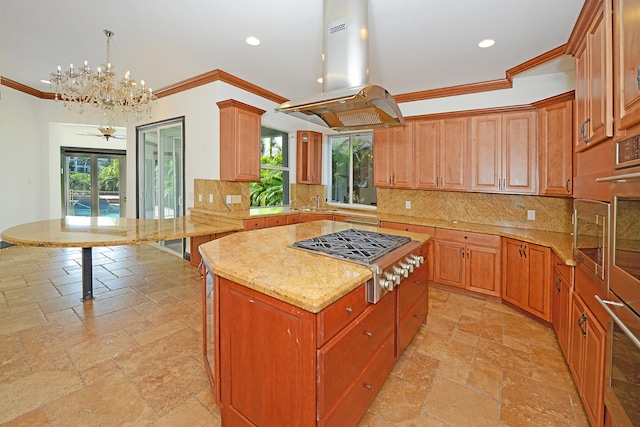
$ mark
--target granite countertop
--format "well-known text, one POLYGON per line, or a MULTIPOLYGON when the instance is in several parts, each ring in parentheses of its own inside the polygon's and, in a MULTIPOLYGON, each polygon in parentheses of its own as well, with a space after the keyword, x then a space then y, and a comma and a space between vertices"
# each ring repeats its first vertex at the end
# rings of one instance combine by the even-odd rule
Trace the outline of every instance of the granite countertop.
POLYGON ((11 243, 29 246, 56 247, 87 247, 121 245, 126 245, 220 233, 242 230, 244 227, 221 221, 209 220, 204 221, 199 217, 184 216, 173 219, 149 220, 126 218, 98 217, 70 217, 32 222, 12 227, 2 232, 1 236, 3 240, 11 243))
POLYGON ((573 234, 521 228, 453 221, 438 220, 407 216, 378 213, 374 211, 359 211, 343 209, 305 210, 294 209, 287 207, 272 207, 270 208, 254 208, 237 211, 217 212, 205 209, 191 208, 190 212, 194 215, 209 219, 220 219, 242 225, 242 220, 263 216, 304 213, 326 213, 361 218, 372 219, 438 228, 495 235, 519 240, 551 248, 566 265, 575 266, 573 258, 573 234))
MULTIPOLYGON (((353 228, 381 232, 380 228, 330 221, 313 221, 313 222, 268 228, 233 234, 201 245, 199 249, 205 264, 212 273, 308 311, 316 313, 348 293, 372 277, 371 271, 365 266, 324 255, 289 247, 294 242, 353 228)), ((427 241, 430 235, 385 229, 383 233, 406 236, 421 242, 427 241)))

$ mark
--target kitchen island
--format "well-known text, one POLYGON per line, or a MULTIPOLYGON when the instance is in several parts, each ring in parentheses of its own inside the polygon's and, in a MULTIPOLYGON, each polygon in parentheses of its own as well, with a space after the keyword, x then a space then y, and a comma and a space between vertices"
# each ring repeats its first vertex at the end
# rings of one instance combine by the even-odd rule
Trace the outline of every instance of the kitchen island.
POLYGON ((428 300, 426 263, 417 269, 376 304, 367 303, 364 283, 372 278, 372 272, 366 266, 290 247, 294 242, 353 228, 408 237, 423 244, 429 239, 429 235, 328 221, 307 223, 235 234, 201 245, 200 250, 207 272, 203 279, 204 337, 205 364, 209 367, 211 381, 221 408, 224 426, 309 425, 356 425, 386 379, 408 339, 426 319, 428 300))

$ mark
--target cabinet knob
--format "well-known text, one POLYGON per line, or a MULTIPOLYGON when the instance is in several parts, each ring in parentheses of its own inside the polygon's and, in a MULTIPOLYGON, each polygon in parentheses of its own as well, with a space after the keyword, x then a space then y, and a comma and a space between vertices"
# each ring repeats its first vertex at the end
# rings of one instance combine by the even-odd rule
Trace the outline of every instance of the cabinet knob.
POLYGON ((370 390, 372 390, 372 385, 367 383, 363 386, 367 389, 370 390))
POLYGON ((353 311, 352 307, 347 307, 346 310, 347 313, 351 314, 353 311))
POLYGON ((370 331, 367 331, 366 334, 368 337, 372 337, 373 335, 374 334, 370 331))
POLYGON ((416 314, 413 316, 417 319, 421 319, 421 316, 417 314, 416 314))

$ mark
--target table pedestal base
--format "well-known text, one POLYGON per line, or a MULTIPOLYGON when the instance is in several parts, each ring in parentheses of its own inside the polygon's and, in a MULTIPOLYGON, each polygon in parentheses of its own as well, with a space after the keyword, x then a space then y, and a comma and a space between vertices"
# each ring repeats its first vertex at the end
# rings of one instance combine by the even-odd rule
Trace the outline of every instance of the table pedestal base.
POLYGON ((91 246, 86 248, 82 248, 82 301, 93 300, 92 271, 92 250, 91 246))

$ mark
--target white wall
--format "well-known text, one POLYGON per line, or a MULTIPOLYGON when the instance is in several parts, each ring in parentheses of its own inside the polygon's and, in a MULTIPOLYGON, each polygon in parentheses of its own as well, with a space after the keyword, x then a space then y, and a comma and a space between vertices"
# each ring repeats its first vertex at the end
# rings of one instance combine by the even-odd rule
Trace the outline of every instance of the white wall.
MULTIPOLYGON (((60 103, 39 99, 0 85, 1 94, 0 103, 0 174, 0 231, 20 223, 60 217, 59 154, 61 145, 115 148, 123 142, 116 140, 105 141, 99 138, 87 137, 86 141, 78 139, 75 133, 78 128, 67 124, 81 125, 87 124, 97 128, 100 118, 95 109, 89 107, 83 115, 76 110, 68 111, 60 103)), ((276 103, 222 82, 215 82, 157 100, 152 118, 136 122, 132 118, 126 123, 122 121, 115 124, 126 128, 127 174, 126 188, 128 195, 127 216, 135 218, 136 170, 136 126, 178 117, 185 116, 186 208, 193 207, 193 179, 219 179, 219 114, 216 101, 234 99, 265 110, 262 120, 264 126, 290 133, 290 158, 295 160, 295 131, 299 129, 317 130, 327 134, 335 132, 285 114, 275 112, 276 103)), ((572 72, 514 78, 512 89, 400 104, 403 114, 408 116, 503 106, 527 104, 572 90, 576 87, 572 72)), ((295 167, 291 167, 292 182, 295 176, 295 167)), ((325 152, 325 166, 329 160, 325 152)))

